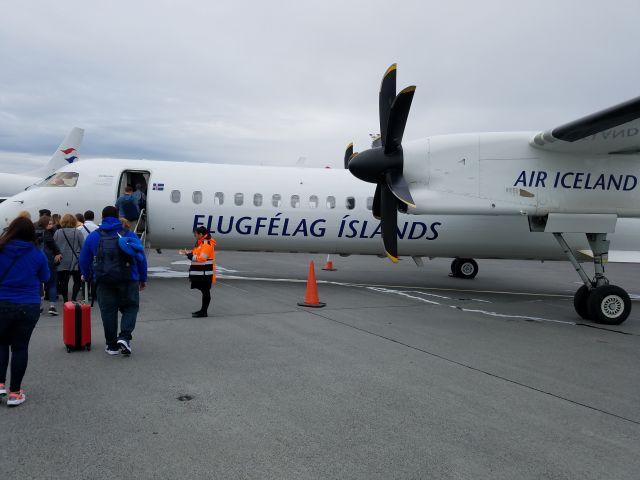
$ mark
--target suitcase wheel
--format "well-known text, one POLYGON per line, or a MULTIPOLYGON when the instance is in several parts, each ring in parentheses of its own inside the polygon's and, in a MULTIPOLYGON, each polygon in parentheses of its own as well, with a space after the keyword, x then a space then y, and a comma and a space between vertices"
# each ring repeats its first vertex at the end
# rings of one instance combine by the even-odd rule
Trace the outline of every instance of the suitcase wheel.
POLYGON ((89 351, 91 350, 91 344, 87 344, 86 346, 86 350, 89 351))
POLYGON ((67 353, 71 353, 72 349, 70 346, 66 346, 66 349, 67 353))

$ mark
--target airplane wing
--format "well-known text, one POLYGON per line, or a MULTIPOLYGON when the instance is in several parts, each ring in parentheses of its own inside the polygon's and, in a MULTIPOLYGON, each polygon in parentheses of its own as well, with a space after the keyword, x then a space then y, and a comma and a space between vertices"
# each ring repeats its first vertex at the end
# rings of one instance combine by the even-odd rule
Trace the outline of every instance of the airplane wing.
POLYGON ((635 154, 640 153, 640 96, 636 98, 549 130, 536 134, 529 143, 534 147, 550 151, 566 153, 613 154, 635 154))

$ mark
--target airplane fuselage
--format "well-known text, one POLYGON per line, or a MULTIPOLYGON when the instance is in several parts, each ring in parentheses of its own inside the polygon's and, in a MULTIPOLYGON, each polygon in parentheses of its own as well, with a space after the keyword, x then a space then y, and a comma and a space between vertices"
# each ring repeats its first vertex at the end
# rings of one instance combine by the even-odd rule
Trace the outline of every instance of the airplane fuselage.
MULTIPOLYGON (((39 209, 46 208, 59 213, 75 213, 93 209, 98 220, 103 206, 113 204, 132 174, 144 175, 148 185, 147 198, 148 245, 153 248, 185 248, 193 243, 192 230, 200 224, 208 227, 217 240, 219 249, 285 252, 310 252, 344 254, 383 254, 379 223, 373 216, 370 209, 374 186, 357 180, 347 170, 232 165, 199 163, 109 159, 84 161, 62 168, 59 173, 77 172, 75 186, 57 185, 33 187, 0 204, 0 223, 7 224, 22 210, 28 210, 35 218, 39 209)), ((522 201, 520 196, 501 215, 491 214, 481 215, 436 213, 425 215, 400 214, 398 218, 399 252, 404 256, 530 259, 565 260, 564 255, 551 234, 530 232, 527 216, 522 214, 522 201)), ((622 218, 617 223, 616 233, 611 236, 612 250, 636 250, 640 231, 640 222, 622 218)), ((582 234, 566 234, 567 240, 576 252, 590 247, 582 234)), ((499 176, 516 180, 523 166, 506 166, 499 176)), ((431 157, 427 160, 433 172, 435 159, 431 157)), ((622 189, 618 194, 630 194, 622 189)))

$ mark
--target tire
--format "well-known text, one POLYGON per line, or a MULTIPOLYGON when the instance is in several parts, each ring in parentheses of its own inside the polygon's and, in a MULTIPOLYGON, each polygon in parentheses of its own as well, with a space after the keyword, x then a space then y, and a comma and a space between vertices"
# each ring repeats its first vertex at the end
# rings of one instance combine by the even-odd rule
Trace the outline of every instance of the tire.
POLYGON ((609 325, 618 325, 624 322, 630 314, 631 308, 631 302, 629 296, 626 291, 621 288, 614 285, 605 285, 592 290, 587 302, 588 312, 591 319, 597 323, 609 325))
POLYGON ((591 293, 591 289, 589 289, 586 285, 582 285, 575 293, 573 302, 575 310, 579 316, 583 319, 587 320, 591 320, 589 313, 588 305, 588 301, 591 293))
POLYGON ((456 271, 454 272, 454 276, 459 278, 466 279, 473 279, 477 275, 478 271, 478 265, 476 261, 472 259, 458 259, 456 266, 456 271))
POLYGON ((461 260, 462 259, 456 258, 454 258, 451 264, 451 276, 456 277, 458 276, 456 272, 458 271, 458 266, 461 260))

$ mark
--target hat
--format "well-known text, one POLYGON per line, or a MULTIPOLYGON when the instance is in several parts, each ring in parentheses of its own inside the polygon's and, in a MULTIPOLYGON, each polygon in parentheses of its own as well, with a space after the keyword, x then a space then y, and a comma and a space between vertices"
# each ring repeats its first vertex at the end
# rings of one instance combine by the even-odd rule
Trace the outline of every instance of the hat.
POLYGON ((39 216, 41 217, 45 215, 50 216, 51 216, 51 211, 48 209, 40 209, 39 212, 39 216))

